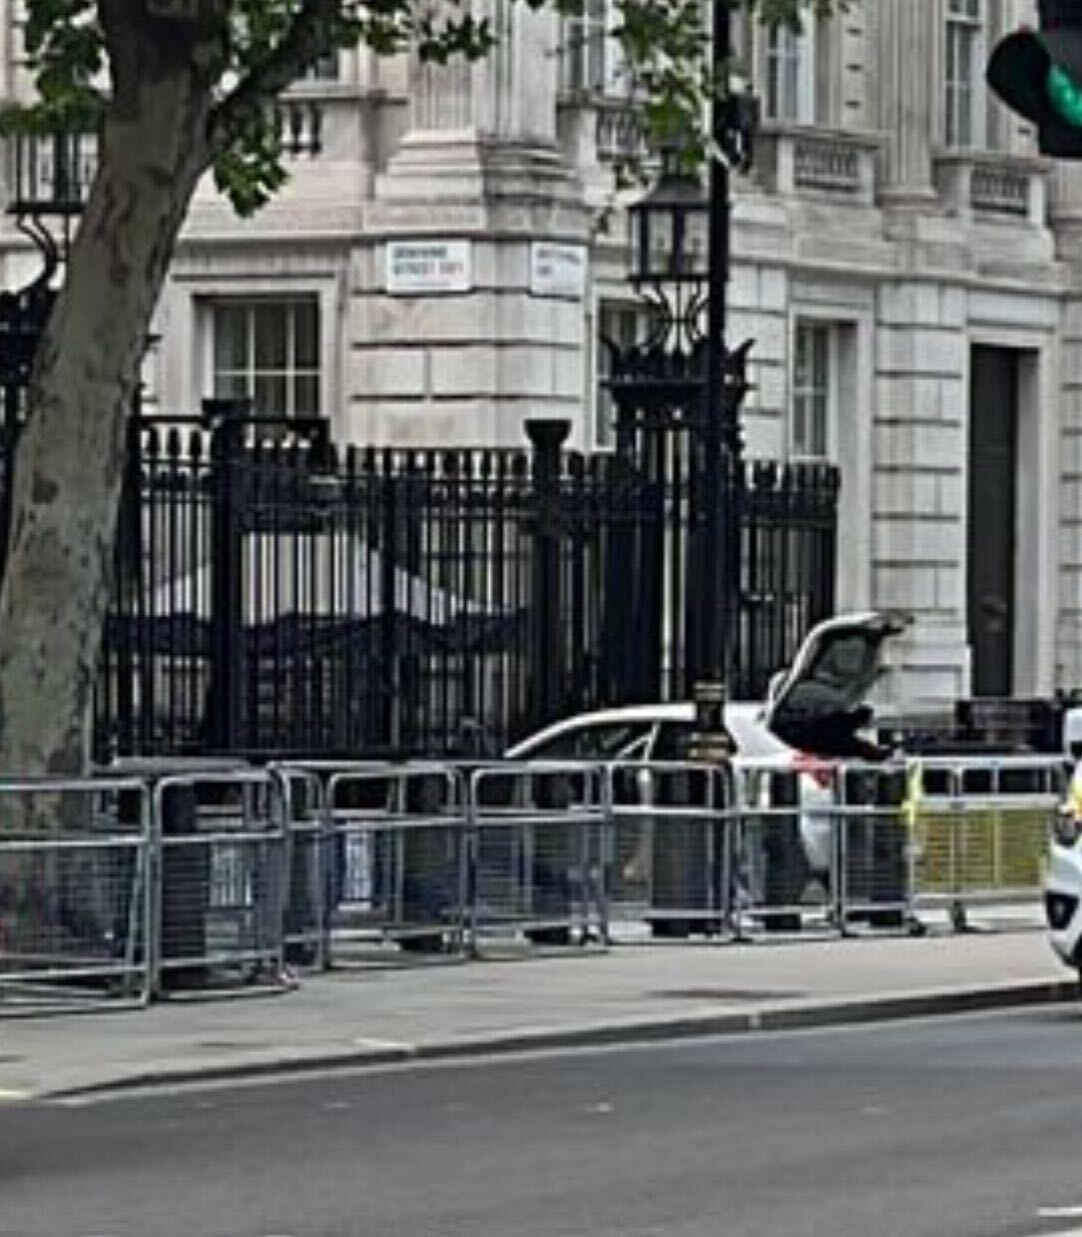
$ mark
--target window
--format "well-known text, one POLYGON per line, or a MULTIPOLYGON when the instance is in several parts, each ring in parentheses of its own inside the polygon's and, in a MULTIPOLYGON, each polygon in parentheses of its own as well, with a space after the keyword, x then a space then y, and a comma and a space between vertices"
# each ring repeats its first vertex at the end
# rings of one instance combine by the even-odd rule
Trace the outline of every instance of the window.
POLYGON ((687 761, 689 749, 696 727, 694 722, 663 722, 659 728, 658 734, 649 756, 652 761, 687 761))
POLYGON ((620 48, 617 41, 610 36, 610 31, 617 23, 609 11, 610 0, 584 0, 581 12, 565 18, 562 25, 561 50, 561 88, 566 91, 600 93, 613 93, 619 90, 621 74, 620 48))
POLYGON ((318 304, 315 296, 294 299, 217 302, 213 307, 213 389, 217 398, 250 398, 255 413, 271 417, 320 414, 319 323, 318 304))
POLYGON ((623 722, 589 723, 567 730, 522 757, 532 760, 597 760, 630 759, 640 754, 637 750, 639 745, 645 746, 645 742, 654 729, 651 721, 629 721, 623 722))
POLYGON ((978 124, 977 110, 980 100, 978 89, 983 63, 983 27, 982 0, 948 0, 945 57, 945 116, 944 137, 947 146, 953 148, 970 148, 975 145, 978 124))
POLYGON ((320 55, 307 67, 300 80, 304 82, 314 82, 337 81, 339 76, 339 51, 335 48, 320 55))
POLYGON ((830 453, 832 408, 836 378, 835 329, 829 324, 801 322, 796 327, 790 450, 792 455, 809 459, 827 459, 830 453))
POLYGON ((811 124, 815 118, 814 87, 814 32, 812 18, 805 14, 803 30, 798 32, 783 24, 768 27, 766 34, 765 59, 765 113, 769 119, 811 124))
POLYGON ((595 397, 594 447, 604 449, 614 448, 616 441, 616 409, 611 393, 605 383, 611 372, 611 359, 610 350, 605 341, 622 349, 646 339, 650 324, 649 310, 642 306, 616 302, 600 302, 598 310, 598 325, 596 333, 595 366, 597 385, 595 397))

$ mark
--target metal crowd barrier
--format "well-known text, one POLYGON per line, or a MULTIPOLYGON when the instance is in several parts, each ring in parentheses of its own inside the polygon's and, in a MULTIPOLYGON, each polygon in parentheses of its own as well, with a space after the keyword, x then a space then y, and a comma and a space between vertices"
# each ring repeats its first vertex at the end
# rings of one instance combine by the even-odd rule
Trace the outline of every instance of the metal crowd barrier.
POLYGON ((328 944, 329 862, 330 850, 326 800, 326 777, 321 775, 319 766, 279 765, 269 766, 281 788, 286 833, 284 865, 283 953, 287 965, 311 966, 321 970, 329 964, 328 944))
POLYGON ((727 934, 730 928, 731 852, 733 827, 731 778, 723 767, 685 762, 622 762, 605 766, 610 826, 604 832, 604 869, 610 931, 616 939, 634 938, 634 928, 646 924, 652 937, 684 939, 693 934, 712 936, 727 934))
POLYGON ((3 779, 0 788, 0 1014, 101 1003, 145 1004, 153 993, 150 942, 153 937, 152 902, 152 823, 148 788, 138 778, 45 778, 3 779))
POLYGON ((836 771, 833 784, 837 805, 835 818, 838 840, 836 876, 837 924, 844 933, 858 928, 915 930, 916 925, 910 864, 911 846, 905 803, 909 781, 907 767, 899 761, 885 764, 844 764, 836 771))
POLYGON ((786 759, 735 761, 731 771, 692 763, 560 764, 496 764, 471 770, 451 765, 318 767, 292 771, 290 896, 286 942, 307 942, 316 961, 342 956, 345 943, 372 931, 402 947, 454 953, 464 942, 475 954, 512 939, 537 945, 640 937, 645 926, 654 939, 695 935, 745 938, 768 931, 920 930, 916 912, 946 898, 960 927, 962 901, 1036 895, 1048 820, 1060 799, 1059 761, 1025 758, 869 763, 786 759), (359 811, 355 805, 332 821, 326 786, 338 774, 388 788, 394 778, 431 778, 441 773, 448 779, 436 821, 406 810, 386 792, 359 811), (451 830, 464 846, 444 838, 435 852, 404 836, 421 827, 451 830), (994 863, 973 837, 992 830, 994 863), (914 769, 926 770, 926 791, 914 795, 914 769), (449 894, 462 863, 461 903, 449 894), (299 811, 297 785, 305 786, 299 811))
POLYGON ((363 766, 331 773, 326 783, 326 826, 322 854, 326 961, 340 962, 350 956, 362 961, 372 947, 396 946, 399 954, 461 956, 465 945, 467 881, 467 820, 460 772, 448 765, 419 763, 406 765, 363 766))
POLYGON ((498 947, 526 943, 536 946, 607 944, 606 894, 604 889, 603 836, 608 815, 602 766, 574 762, 505 763, 474 769, 467 778, 467 801, 470 847, 469 930, 471 952, 476 956, 498 947))
POLYGON ((1069 771, 1061 759, 1040 757, 934 757, 879 765, 786 759, 735 762, 730 769, 691 763, 504 762, 469 767, 445 763, 279 765, 268 769, 148 763, 96 778, 0 780, 0 1013, 105 1000, 143 1002, 177 988, 259 980, 282 983, 286 959, 317 965, 422 955, 458 958, 527 947, 605 945, 624 936, 741 938, 776 929, 850 931, 921 927, 917 915, 939 908, 963 929, 973 907, 1038 899, 1049 826, 1063 799, 1069 771))
POLYGON ((153 939, 153 992, 258 980, 279 983, 283 977, 283 877, 286 832, 278 781, 267 771, 234 769, 183 772, 160 777, 151 782, 155 841, 161 859, 154 888, 157 931, 153 939))
POLYGON ((833 798, 833 766, 823 763, 795 769, 789 758, 734 762, 736 801, 731 875, 732 931, 737 938, 746 939, 758 933, 784 931, 837 930, 837 868, 840 852, 840 836, 833 798), (831 808, 829 815, 818 813, 820 803, 831 808), (809 803, 807 794, 815 787, 815 798, 809 803))
POLYGON ((1007 756, 966 759, 930 757, 910 762, 905 812, 911 833, 910 876, 915 909, 946 909, 957 930, 969 926, 971 909, 991 904, 1006 905, 1034 900, 1039 896, 1050 827, 1063 800, 1069 778, 1069 766, 1061 758, 1007 756))

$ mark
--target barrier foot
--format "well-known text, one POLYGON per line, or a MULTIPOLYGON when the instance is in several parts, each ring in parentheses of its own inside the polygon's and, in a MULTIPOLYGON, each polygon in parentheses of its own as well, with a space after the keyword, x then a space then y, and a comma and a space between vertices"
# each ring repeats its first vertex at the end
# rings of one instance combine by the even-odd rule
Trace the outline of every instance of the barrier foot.
POLYGON ((971 927, 968 921, 966 906, 961 901, 954 901, 949 908, 949 916, 952 928, 957 933, 965 933, 969 931, 971 927))

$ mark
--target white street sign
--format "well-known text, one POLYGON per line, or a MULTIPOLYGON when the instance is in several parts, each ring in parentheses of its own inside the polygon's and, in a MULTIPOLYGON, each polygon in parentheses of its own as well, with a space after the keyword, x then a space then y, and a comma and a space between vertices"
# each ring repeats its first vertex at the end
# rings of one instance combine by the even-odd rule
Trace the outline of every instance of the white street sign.
POLYGON ((387 262, 387 292, 394 295, 407 295, 469 291, 472 287, 472 253, 470 240, 427 240, 389 241, 386 248, 387 262))
POLYGON ((587 262, 586 248, 581 245, 541 241, 531 242, 530 253, 530 290, 534 295, 573 298, 580 299, 585 295, 587 262))

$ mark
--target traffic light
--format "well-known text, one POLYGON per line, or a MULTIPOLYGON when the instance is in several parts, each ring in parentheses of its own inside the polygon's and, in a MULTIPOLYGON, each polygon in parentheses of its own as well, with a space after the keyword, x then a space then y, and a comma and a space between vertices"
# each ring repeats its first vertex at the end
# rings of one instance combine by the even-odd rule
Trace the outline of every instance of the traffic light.
POLYGON ((987 82, 1006 105, 1036 126, 1040 153, 1066 159, 1082 159, 1082 0, 1039 0, 1039 30, 1021 29, 1001 40, 994 49, 987 70, 987 82))

